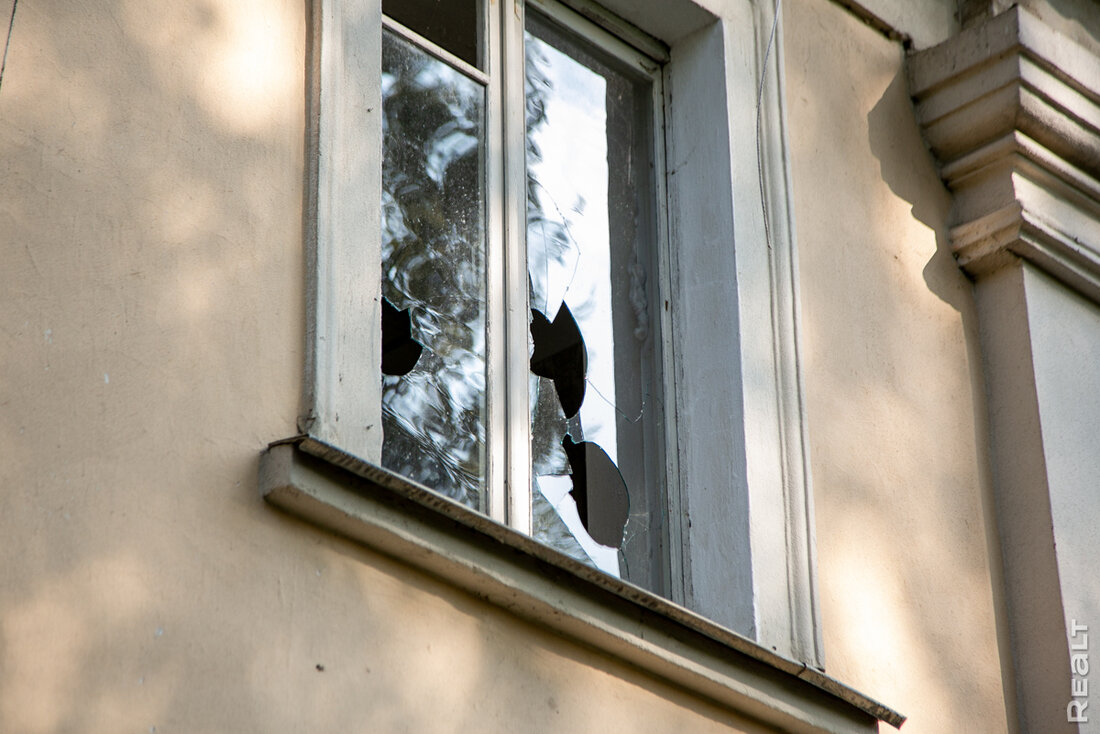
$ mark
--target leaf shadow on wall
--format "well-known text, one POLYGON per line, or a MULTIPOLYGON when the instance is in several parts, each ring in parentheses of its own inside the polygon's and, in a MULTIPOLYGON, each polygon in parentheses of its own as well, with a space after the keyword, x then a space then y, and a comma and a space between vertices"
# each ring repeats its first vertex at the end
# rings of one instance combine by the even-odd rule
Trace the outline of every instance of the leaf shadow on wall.
MULTIPOLYGON (((929 291, 960 314, 968 367, 977 463, 977 476, 982 511, 984 540, 994 586, 999 586, 1001 554, 993 493, 985 380, 980 347, 979 321, 972 283, 956 264, 948 232, 954 223, 951 194, 941 182, 935 160, 923 141, 908 88, 906 68, 904 64, 867 116, 871 151, 879 162, 882 179, 896 195, 911 205, 912 216, 935 233, 936 249, 921 273, 929 291), (919 150, 925 154, 918 158, 911 153, 919 150)), ((1002 649, 999 653, 1008 720, 1014 719, 1014 681, 1010 650, 1002 649)), ((994 614, 998 640, 1004 646, 1008 639, 1006 613, 1003 602, 994 601, 994 614)))

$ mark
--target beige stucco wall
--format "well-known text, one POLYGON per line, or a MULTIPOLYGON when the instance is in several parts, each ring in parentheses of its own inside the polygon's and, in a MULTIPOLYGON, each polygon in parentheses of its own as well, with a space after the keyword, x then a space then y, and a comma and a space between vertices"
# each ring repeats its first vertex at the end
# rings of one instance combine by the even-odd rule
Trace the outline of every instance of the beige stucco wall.
MULTIPOLYGON (((395 563, 288 519, 258 501, 257 455, 268 441, 295 433, 304 340, 302 217, 305 4, 298 0, 215 0, 188 2, 24 0, 19 4, 0 97, 0 492, 0 732, 430 731, 754 731, 753 725, 605 657, 537 629, 395 563)), ((946 252, 943 232, 948 203, 917 134, 904 88, 900 48, 824 0, 787 0, 785 42, 820 578, 828 672, 911 716, 905 732, 1004 731, 998 577, 988 492, 980 374, 970 290, 946 252)))
POLYGON ((989 0, 985 2, 977 2, 976 5, 995 15, 1003 12, 1018 4, 1039 18, 1048 26, 1095 54, 1100 54, 1100 38, 1097 33, 1100 28, 1100 6, 1093 0, 989 0))
POLYGON ((910 715, 905 732, 1004 732, 1007 725, 1002 676, 1011 676, 1001 618, 999 555, 991 501, 983 384, 972 290, 950 255, 945 233, 951 204, 919 135, 906 89, 902 48, 823 0, 789 0, 786 9, 786 79, 801 282, 805 367, 817 525, 818 568, 828 672, 910 715))
POLYGON ((305 4, 298 0, 179 2, 20 2, 0 95, 0 485, 0 731, 7 732, 593 731, 759 731, 750 723, 388 561, 280 515, 257 497, 258 452, 271 440, 295 433, 302 367, 303 307, 302 204, 305 4))
POLYGON ((856 3, 851 3, 841 0, 842 4, 862 8, 882 22, 908 37, 913 47, 919 49, 930 47, 942 42, 958 31, 959 26, 957 10, 958 0, 860 0, 856 3))

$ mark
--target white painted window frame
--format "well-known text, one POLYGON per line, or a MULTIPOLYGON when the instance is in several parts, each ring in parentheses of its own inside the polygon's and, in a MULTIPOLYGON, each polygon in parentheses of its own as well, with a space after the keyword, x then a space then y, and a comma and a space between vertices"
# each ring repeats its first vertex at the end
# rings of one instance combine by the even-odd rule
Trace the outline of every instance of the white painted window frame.
MULTIPOLYGON (((774 8, 770 0, 727 0, 716 17, 688 0, 605 0, 610 12, 588 0, 565 0, 565 4, 639 45, 649 36, 615 17, 614 12, 660 37, 663 14, 687 11, 708 19, 683 37, 670 39, 670 60, 664 68, 668 219, 668 255, 661 285, 669 300, 666 354, 674 356, 667 375, 671 395, 670 545, 681 582, 669 595, 676 600, 785 656, 820 668, 823 664, 815 587, 813 515, 799 358, 797 273, 782 90, 781 21, 769 54, 774 8)), ((307 353, 300 432, 376 464, 381 457, 380 230, 381 166, 380 48, 383 23, 379 0, 314 0, 311 33, 309 158, 305 224, 308 272, 307 353)), ((529 449, 523 441, 505 441, 501 426, 527 426, 526 389, 521 400, 489 399, 489 484, 528 490, 490 493, 489 516, 529 533, 529 449)), ((512 151, 513 166, 488 165, 489 278, 502 278, 509 291, 526 293, 526 262, 522 252, 523 208, 512 204, 526 174, 512 151)), ((527 371, 527 313, 489 302, 489 385, 527 371)), ((503 61, 522 57, 523 0, 498 0, 488 33, 503 31, 504 47, 487 58, 489 80, 522 99, 523 70, 503 61)), ((515 147, 515 129, 523 130, 523 105, 500 106, 505 95, 490 91, 487 116, 490 163, 504 160, 494 141, 515 147)))

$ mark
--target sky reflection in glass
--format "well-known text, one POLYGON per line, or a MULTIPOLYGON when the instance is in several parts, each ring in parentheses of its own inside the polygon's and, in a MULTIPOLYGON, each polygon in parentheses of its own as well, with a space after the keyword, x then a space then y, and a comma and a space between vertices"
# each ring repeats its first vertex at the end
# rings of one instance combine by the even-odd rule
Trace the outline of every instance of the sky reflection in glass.
POLYGON ((560 442, 565 433, 600 445, 613 462, 617 460, 615 350, 612 314, 611 241, 609 237, 607 83, 604 75, 530 33, 526 33, 528 102, 535 110, 528 115, 528 262, 531 290, 531 307, 553 321, 563 303, 571 311, 582 334, 587 353, 586 393, 578 415, 566 420, 548 378, 531 376, 535 533, 539 539, 617 576, 620 572, 619 550, 596 543, 584 529, 571 494, 570 469, 560 442))

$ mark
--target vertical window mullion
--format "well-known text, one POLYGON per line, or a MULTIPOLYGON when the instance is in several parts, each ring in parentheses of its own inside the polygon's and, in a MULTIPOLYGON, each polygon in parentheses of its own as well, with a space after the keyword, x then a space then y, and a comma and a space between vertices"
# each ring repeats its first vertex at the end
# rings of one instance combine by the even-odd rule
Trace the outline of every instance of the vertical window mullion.
POLYGON ((506 227, 507 189, 505 160, 507 153, 505 137, 507 105, 504 96, 505 81, 502 42, 502 3, 485 3, 483 33, 489 82, 487 90, 487 169, 486 173, 488 240, 487 275, 489 287, 487 293, 489 317, 487 334, 488 344, 488 366, 487 387, 489 398, 488 450, 489 464, 487 514, 499 522, 508 523, 510 514, 506 488, 510 485, 509 412, 510 396, 509 354, 511 350, 507 337, 509 295, 507 285, 506 227))
MULTIPOLYGON (((679 459, 676 411, 670 399, 663 413, 665 481, 666 523, 664 538, 668 548, 662 559, 666 565, 662 570, 666 585, 665 592, 675 603, 684 604, 686 600, 687 569, 683 557, 683 539, 685 531, 680 519, 687 517, 680 498, 679 459)), ((665 294, 664 301, 672 292, 673 250, 670 244, 669 218, 670 202, 666 177, 666 104, 671 101, 666 95, 667 77, 663 70, 654 75, 652 106, 654 116, 653 159, 657 174, 654 180, 656 212, 656 260, 660 293, 665 294)), ((673 319, 670 308, 659 308, 660 322, 663 394, 667 399, 675 395, 676 356, 674 349, 673 319)))
POLYGON ((520 532, 530 534, 532 529, 530 422, 528 387, 529 360, 528 345, 529 322, 526 239, 526 207, 524 17, 523 3, 519 0, 502 0, 501 7, 502 38, 505 169, 505 290, 508 303, 506 326, 506 362, 508 397, 506 439, 508 443, 507 523, 520 532))

